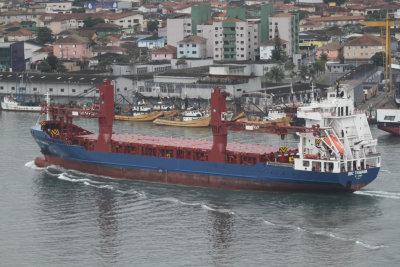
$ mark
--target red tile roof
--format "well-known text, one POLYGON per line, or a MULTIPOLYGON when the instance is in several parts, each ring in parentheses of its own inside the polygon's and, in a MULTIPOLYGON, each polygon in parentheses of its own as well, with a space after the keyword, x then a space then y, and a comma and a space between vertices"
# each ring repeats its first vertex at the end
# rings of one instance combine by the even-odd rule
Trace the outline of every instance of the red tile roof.
POLYGON ((205 43, 207 39, 204 38, 199 36, 191 35, 186 37, 182 40, 177 43, 205 43))
POLYGON ((162 48, 160 48, 152 52, 152 54, 175 54, 177 53, 177 49, 176 47, 171 45, 168 45, 162 48))
POLYGON ((32 31, 24 29, 20 29, 20 30, 15 31, 9 34, 9 36, 27 36, 35 34, 32 31))
POLYGON ((345 42, 345 46, 381 46, 385 45, 385 39, 380 37, 375 36, 370 34, 366 34, 362 36, 361 36, 350 41, 346 43, 345 42))

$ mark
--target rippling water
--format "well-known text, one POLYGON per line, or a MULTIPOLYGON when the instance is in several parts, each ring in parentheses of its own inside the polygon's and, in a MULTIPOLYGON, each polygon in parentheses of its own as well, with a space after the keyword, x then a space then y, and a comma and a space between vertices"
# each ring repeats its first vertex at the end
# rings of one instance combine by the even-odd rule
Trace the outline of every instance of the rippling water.
MULTIPOLYGON (((400 212, 400 179, 399 170, 400 138, 392 136, 374 128, 373 133, 378 139, 383 162, 378 179, 364 189, 353 194, 319 194, 276 192, 260 192, 225 190, 109 179, 54 167, 43 169, 35 167, 32 160, 41 153, 29 134, 29 129, 37 120, 37 114, 0 112, 1 173, 0 197, 0 266, 244 266, 319 266, 323 265, 344 266, 396 266, 400 261, 400 232, 399 228, 400 212)), ((121 133, 128 132, 199 139, 211 139, 210 129, 185 129, 153 126, 147 123, 116 122, 115 131, 121 133)), ((279 137, 244 133, 232 133, 229 141, 271 144, 279 144, 279 137)), ((96 131, 96 123, 92 121, 81 121, 82 126, 96 131)), ((289 145, 295 140, 288 140, 289 145)))

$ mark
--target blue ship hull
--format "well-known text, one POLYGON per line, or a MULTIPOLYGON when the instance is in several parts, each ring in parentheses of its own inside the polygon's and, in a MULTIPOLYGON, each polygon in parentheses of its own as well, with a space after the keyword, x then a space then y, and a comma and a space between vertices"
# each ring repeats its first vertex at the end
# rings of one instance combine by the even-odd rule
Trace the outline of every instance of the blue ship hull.
POLYGON ((380 168, 371 168, 350 172, 343 172, 339 173, 306 171, 294 170, 292 165, 268 165, 264 163, 259 163, 252 165, 231 164, 169 158, 156 157, 118 153, 87 151, 82 146, 69 145, 64 141, 51 138, 41 130, 40 126, 35 126, 30 129, 32 135, 38 144, 45 158, 36 159, 36 164, 42 166, 59 165, 67 169, 75 169, 80 171, 120 178, 201 186, 238 189, 267 190, 296 190, 351 191, 357 190, 373 181, 377 176, 380 168))

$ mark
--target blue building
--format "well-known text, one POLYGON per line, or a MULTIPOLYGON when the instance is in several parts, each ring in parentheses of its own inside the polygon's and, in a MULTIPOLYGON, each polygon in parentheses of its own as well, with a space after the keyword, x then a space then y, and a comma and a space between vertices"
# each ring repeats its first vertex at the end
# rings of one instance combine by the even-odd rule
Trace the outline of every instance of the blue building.
POLYGON ((199 36, 192 35, 186 37, 182 40, 177 43, 177 50, 178 48, 177 57, 180 58, 206 58, 207 56, 207 47, 206 42, 207 44, 207 39, 204 38, 199 36))
POLYGON ((157 34, 155 35, 141 39, 136 41, 137 43, 137 47, 145 47, 149 49, 156 49, 161 48, 165 46, 165 37, 159 37, 157 34))

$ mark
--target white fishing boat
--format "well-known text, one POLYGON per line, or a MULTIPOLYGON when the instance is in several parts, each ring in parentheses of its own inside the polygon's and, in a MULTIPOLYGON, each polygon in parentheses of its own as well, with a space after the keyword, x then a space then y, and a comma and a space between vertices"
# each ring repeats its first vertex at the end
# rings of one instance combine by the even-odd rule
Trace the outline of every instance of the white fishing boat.
POLYGON ((1 102, 1 107, 3 110, 16 111, 21 111, 36 112, 40 112, 41 110, 41 106, 39 105, 35 105, 34 103, 28 102, 29 103, 24 102, 20 102, 16 101, 13 97, 9 96, 4 96, 1 102))

